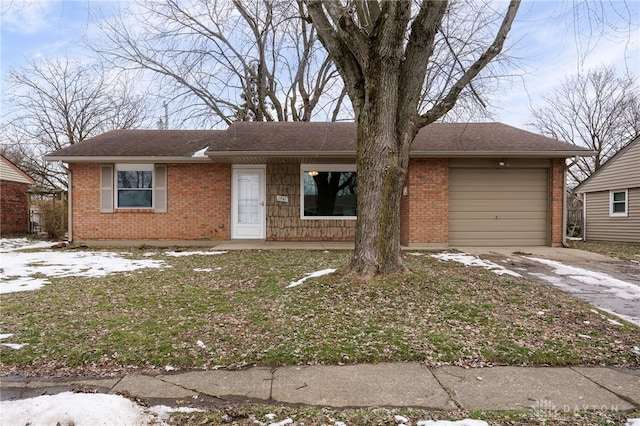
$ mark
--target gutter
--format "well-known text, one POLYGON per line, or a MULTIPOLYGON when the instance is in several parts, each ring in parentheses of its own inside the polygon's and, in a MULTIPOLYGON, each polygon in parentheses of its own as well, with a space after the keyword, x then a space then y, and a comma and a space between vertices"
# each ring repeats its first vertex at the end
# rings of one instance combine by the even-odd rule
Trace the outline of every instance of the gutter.
MULTIPOLYGON (((409 158, 441 158, 464 157, 481 157, 485 158, 506 157, 551 158, 563 158, 589 156, 595 155, 595 151, 412 151, 409 158)), ((204 153, 212 158, 248 157, 267 157, 280 158, 307 157, 356 157, 356 151, 208 151, 204 153)))
POLYGON ((211 161, 209 157, 205 156, 192 157, 178 156, 101 156, 44 156, 43 159, 47 161, 60 161, 68 163, 78 163, 82 162, 93 163, 99 162, 116 163, 208 163, 211 161))

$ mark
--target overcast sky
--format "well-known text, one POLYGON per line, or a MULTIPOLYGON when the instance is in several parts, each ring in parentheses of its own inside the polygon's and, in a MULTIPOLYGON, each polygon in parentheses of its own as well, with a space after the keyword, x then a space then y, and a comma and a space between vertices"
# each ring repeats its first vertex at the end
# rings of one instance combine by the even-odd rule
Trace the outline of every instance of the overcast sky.
MULTIPOLYGON (((520 69, 510 83, 504 83, 501 90, 491 101, 494 120, 524 128, 528 121, 530 105, 539 105, 540 95, 554 89, 563 78, 600 65, 610 65, 629 70, 637 78, 640 74, 640 0, 621 2, 596 1, 592 2, 577 1, 524 0, 508 41, 516 46, 508 53, 519 58, 520 69), (588 6, 606 12, 607 18, 617 30, 610 27, 602 28, 599 22, 576 18, 575 9, 576 3, 582 13, 588 6), (627 26, 630 14, 633 29, 625 31, 618 30, 627 26), (624 11, 625 16, 619 17, 615 11, 624 11), (601 29, 607 33, 603 36, 599 35, 601 29)), ((1 41, 1 64, 3 85, 8 69, 24 65, 27 60, 67 55, 72 58, 88 58, 90 54, 83 45, 83 38, 96 38, 95 25, 100 16, 107 15, 126 3, 115 0, 2 0, 1 41)), ((505 6, 506 2, 496 1, 496 7, 505 6)))

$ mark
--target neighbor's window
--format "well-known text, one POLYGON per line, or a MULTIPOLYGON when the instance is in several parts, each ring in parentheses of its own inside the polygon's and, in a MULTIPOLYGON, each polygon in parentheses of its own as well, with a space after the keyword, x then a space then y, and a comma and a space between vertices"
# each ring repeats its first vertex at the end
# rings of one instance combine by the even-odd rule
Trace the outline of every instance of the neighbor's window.
POLYGON ((303 165, 301 167, 301 218, 306 219, 355 219, 357 214, 357 178, 355 165, 303 165))
POLYGON ((617 216, 626 217, 628 213, 628 190, 623 190, 621 191, 610 191, 610 216, 617 216))
POLYGON ((118 164, 116 167, 116 204, 117 208, 153 208, 153 164, 143 164, 139 165, 133 164, 118 164))

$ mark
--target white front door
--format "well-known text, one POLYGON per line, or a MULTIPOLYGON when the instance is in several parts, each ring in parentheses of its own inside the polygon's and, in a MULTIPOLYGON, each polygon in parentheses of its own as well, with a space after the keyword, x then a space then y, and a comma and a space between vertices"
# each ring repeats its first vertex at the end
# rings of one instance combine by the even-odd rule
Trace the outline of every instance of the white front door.
POLYGON ((233 167, 232 178, 232 239, 265 239, 265 233, 266 210, 265 205, 265 166, 243 166, 233 167))

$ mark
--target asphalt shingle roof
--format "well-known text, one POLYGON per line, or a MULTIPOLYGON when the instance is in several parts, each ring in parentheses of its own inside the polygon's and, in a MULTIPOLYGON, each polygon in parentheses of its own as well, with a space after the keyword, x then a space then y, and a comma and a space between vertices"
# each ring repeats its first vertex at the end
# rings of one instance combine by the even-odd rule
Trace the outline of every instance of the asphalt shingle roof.
MULTIPOLYGON (((226 130, 121 130, 111 131, 49 154, 46 158, 52 160, 72 161, 81 157, 188 157, 208 146, 206 154, 213 158, 235 155, 276 157, 280 154, 312 155, 319 153, 330 153, 347 156, 355 156, 356 146, 356 123, 296 122, 239 122, 233 124, 226 130)), ((434 123, 420 130, 412 145, 412 155, 421 156, 468 155, 516 153, 523 155, 533 155, 540 153, 562 157, 591 154, 588 149, 580 147, 500 123, 434 123)))

